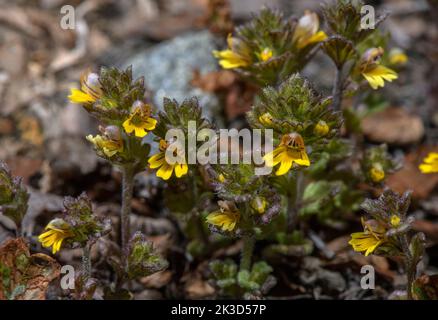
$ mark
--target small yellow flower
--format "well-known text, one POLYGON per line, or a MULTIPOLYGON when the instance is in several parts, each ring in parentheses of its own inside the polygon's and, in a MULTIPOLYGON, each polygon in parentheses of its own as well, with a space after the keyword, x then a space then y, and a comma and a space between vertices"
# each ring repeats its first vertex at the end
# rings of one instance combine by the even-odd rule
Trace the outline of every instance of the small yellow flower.
POLYGON ((232 203, 224 201, 218 201, 219 206, 221 210, 209 214, 206 219, 207 223, 218 227, 224 231, 233 231, 240 219, 240 214, 236 207, 232 203))
POLYGON ((364 231, 351 234, 351 239, 349 243, 355 251, 360 252, 365 252, 365 257, 372 253, 381 245, 387 241, 385 237, 386 229, 375 220, 371 220, 365 221, 362 218, 362 224, 364 228, 364 231))
POLYGON ((319 136, 323 136, 327 135, 330 129, 326 122, 322 120, 320 120, 316 125, 313 130, 315 134, 319 136))
POLYGON ((299 20, 294 32, 293 41, 297 43, 297 48, 301 49, 311 44, 317 43, 326 40, 327 36, 324 31, 319 31, 319 19, 317 14, 306 9, 303 16, 299 20))
POLYGON ((123 127, 126 133, 131 134, 129 133, 135 132, 135 136, 141 138, 147 135, 148 131, 155 129, 157 122, 157 120, 151 117, 151 108, 148 104, 144 104, 140 101, 136 101, 132 107, 132 111, 128 118, 123 122, 123 127))
POLYGON ((219 64, 225 69, 230 69, 249 66, 252 62, 250 51, 249 47, 244 43, 240 39, 234 38, 229 33, 227 40, 228 45, 228 49, 220 51, 213 50, 213 55, 219 59, 219 64))
POLYGON ((95 145, 95 147, 103 152, 105 156, 110 157, 114 156, 117 153, 123 151, 123 141, 120 135, 120 130, 115 126, 108 126, 104 128, 100 127, 102 135, 98 135, 94 136, 90 135, 86 136, 86 139, 95 145))
POLYGON ((392 226, 396 228, 400 225, 401 219, 396 215, 392 215, 391 218, 390 222, 392 226))
POLYGON ((426 174, 431 173, 438 173, 438 153, 434 152, 430 152, 423 160, 423 163, 419 165, 419 170, 420 168, 421 172, 426 174))
POLYGON ((224 173, 223 175, 222 173, 218 175, 218 181, 222 183, 224 183, 226 179, 225 178, 224 173))
POLYGON ((269 48, 265 48, 260 54, 259 56, 262 61, 265 62, 272 58, 273 55, 273 51, 269 48))
POLYGON ((99 99, 102 93, 101 86, 99 82, 99 76, 95 73, 88 72, 82 76, 80 81, 81 85, 81 89, 71 89, 71 93, 68 97, 72 103, 81 104, 89 104, 94 102, 99 99))
POLYGON ((392 65, 403 65, 407 63, 408 59, 407 55, 404 52, 404 51, 398 48, 393 48, 395 49, 391 49, 389 53, 389 60, 392 65))
POLYGON ((381 163, 375 163, 369 171, 369 175, 372 181, 376 183, 381 182, 385 177, 385 172, 380 164, 381 163))
POLYGON ((301 136, 297 133, 292 133, 283 136, 279 146, 271 152, 267 154, 263 158, 267 166, 272 167, 281 164, 276 172, 277 176, 285 174, 290 170, 294 162, 299 165, 304 166, 310 166, 310 161, 306 152, 304 142, 301 136))
POLYGON ((154 155, 148 160, 149 166, 152 170, 153 169, 159 168, 156 174, 156 176, 161 178, 167 181, 172 175, 173 171, 175 171, 175 177, 179 178, 188 173, 188 166, 184 159, 173 164, 167 163, 165 155, 168 147, 168 143, 164 140, 160 140, 160 152, 154 155))
POLYGON ((261 124, 265 126, 269 126, 273 124, 273 119, 272 115, 268 112, 265 113, 259 117, 259 121, 261 124))
POLYGON ((54 254, 60 250, 63 241, 67 238, 73 237, 74 235, 70 228, 70 225, 62 219, 57 218, 49 222, 49 223, 45 228, 46 232, 42 233, 38 238, 39 242, 41 242, 43 247, 47 248, 52 246, 52 253, 54 254))
POLYGON ((267 202, 264 197, 256 196, 257 197, 253 198, 250 204, 251 206, 257 213, 261 215, 265 213, 267 202))
POLYGON ((380 87, 384 87, 384 80, 390 82, 393 80, 398 78, 397 73, 393 70, 379 64, 379 61, 383 53, 383 48, 371 48, 366 51, 363 55, 360 62, 359 69, 360 72, 369 83, 372 88, 376 89, 380 87))

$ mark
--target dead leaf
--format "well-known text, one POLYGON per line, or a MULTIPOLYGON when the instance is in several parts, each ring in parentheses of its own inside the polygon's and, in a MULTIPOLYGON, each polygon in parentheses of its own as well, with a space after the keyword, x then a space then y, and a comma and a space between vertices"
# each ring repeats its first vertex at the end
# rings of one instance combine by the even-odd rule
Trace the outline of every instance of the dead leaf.
POLYGON ((418 166, 429 152, 438 152, 438 148, 434 148, 424 148, 415 151, 409 154, 405 157, 402 169, 388 176, 387 183, 388 186, 395 191, 402 193, 408 190, 413 190, 413 197, 419 199, 424 199, 433 191, 438 184, 438 174, 424 174, 419 170, 418 166))
POLYGON ((186 283, 185 286, 185 290, 188 299, 204 299, 212 296, 215 292, 215 290, 208 282, 198 278, 191 277, 186 283))
POLYGON ((424 127, 422 119, 418 116, 408 113, 404 108, 390 107, 381 112, 374 113, 364 118, 362 122, 362 128, 365 135, 369 140, 379 143, 386 143, 396 145, 407 145, 419 142, 424 134, 424 127))
POLYGON ((0 300, 10 299, 23 300, 45 300, 45 296, 49 283, 55 279, 60 275, 60 266, 56 260, 44 254, 39 253, 31 255, 28 246, 23 238, 19 238, 8 240, 0 249, 0 269, 2 276, 2 281, 0 281, 0 300))
POLYGON ((141 278, 140 281, 145 287, 149 288, 158 289, 163 287, 167 285, 170 281, 172 277, 172 271, 168 270, 163 270, 165 271, 158 272, 146 277, 141 278))

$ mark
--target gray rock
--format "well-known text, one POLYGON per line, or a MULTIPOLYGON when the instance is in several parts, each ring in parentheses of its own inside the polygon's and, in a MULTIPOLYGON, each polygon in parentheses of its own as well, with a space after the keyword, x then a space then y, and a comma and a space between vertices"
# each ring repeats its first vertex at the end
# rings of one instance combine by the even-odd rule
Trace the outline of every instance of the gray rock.
POLYGON ((161 110, 164 96, 175 99, 180 103, 185 99, 193 96, 197 96, 200 104, 203 108, 203 114, 211 120, 218 105, 218 99, 213 95, 202 91, 201 89, 193 87, 190 83, 195 69, 199 70, 202 75, 217 69, 217 63, 215 59, 212 55, 212 51, 215 47, 214 43, 215 39, 208 30, 207 31, 191 32, 154 46, 149 49, 130 58, 123 65, 123 67, 133 66, 134 77, 144 76, 146 86, 153 91, 153 98, 154 104, 161 110))

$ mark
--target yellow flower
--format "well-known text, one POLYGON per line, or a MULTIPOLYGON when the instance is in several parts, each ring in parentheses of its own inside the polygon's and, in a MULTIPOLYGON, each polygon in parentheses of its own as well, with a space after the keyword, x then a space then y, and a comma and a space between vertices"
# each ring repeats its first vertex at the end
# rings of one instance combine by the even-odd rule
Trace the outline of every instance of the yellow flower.
POLYGON ((316 135, 321 136, 326 136, 330 129, 326 122, 322 120, 320 120, 316 125, 313 130, 316 135))
POLYGON ((299 20, 294 32, 293 41, 297 43, 297 48, 301 49, 311 44, 323 41, 327 38, 327 36, 324 31, 319 31, 319 19, 317 14, 306 9, 303 16, 299 20))
POLYGON ((268 126, 272 125, 273 121, 273 119, 272 115, 268 112, 265 113, 259 117, 259 122, 263 125, 268 126))
POLYGON ((102 93, 102 90, 99 81, 99 76, 95 73, 88 72, 82 76, 80 81, 81 85, 81 89, 71 89, 71 93, 68 97, 72 103, 83 104, 87 104, 92 103, 99 99, 102 93))
POLYGON ((218 181, 222 183, 224 183, 226 179, 224 175, 224 173, 223 175, 222 173, 218 175, 218 181))
POLYGON ((389 53, 389 60, 392 65, 403 65, 407 63, 408 59, 407 55, 404 52, 404 51, 398 48, 393 48, 395 49, 391 49, 389 53))
POLYGON ((310 161, 306 152, 303 139, 298 133, 291 133, 283 136, 279 146, 274 150, 263 157, 267 166, 272 167, 281 164, 276 172, 276 175, 282 175, 288 172, 291 168, 294 162, 299 165, 304 166, 310 166, 310 161))
POLYGON ((419 169, 420 169, 422 173, 438 173, 438 153, 434 152, 432 152, 428 154, 428 156, 423 159, 423 163, 419 165, 419 169))
POLYGON ((359 68, 360 72, 369 83, 372 88, 376 89, 380 87, 384 87, 384 80, 390 82, 393 80, 398 78, 397 73, 393 70, 379 64, 379 61, 383 53, 383 48, 371 48, 366 51, 363 55, 360 62, 359 68))
POLYGON ((206 219, 208 223, 218 227, 224 231, 233 231, 240 219, 240 214, 236 207, 232 203, 224 201, 218 201, 219 206, 221 211, 214 212, 209 214, 206 219))
POLYGON ((133 105, 131 114, 129 116, 123 123, 123 127, 126 133, 131 134, 129 133, 135 132, 135 136, 141 138, 147 135, 148 131, 155 129, 157 122, 157 120, 151 117, 151 108, 148 104, 144 104, 140 101, 136 101, 133 105))
POLYGON ((400 217, 399 217, 396 215, 392 215, 391 218, 390 222, 392 226, 396 228, 397 227, 399 226, 401 221, 400 217))
POLYGON ((273 51, 269 48, 265 48, 260 54, 259 56, 262 61, 265 62, 269 60, 273 55, 273 51))
POLYGON ((57 218, 49 222, 49 223, 45 228, 46 232, 42 233, 38 238, 39 242, 41 242, 43 247, 47 248, 52 246, 52 253, 54 254, 60 250, 63 241, 67 238, 74 236, 74 235, 70 228, 70 225, 62 219, 57 218))
POLYGON ((256 196, 257 197, 253 198, 250 204, 253 209, 259 214, 261 214, 265 213, 267 202, 264 197, 256 196))
POLYGON ((160 140, 160 152, 154 155, 148 160, 149 166, 152 170, 153 169, 159 168, 156 174, 157 177, 161 177, 162 179, 167 180, 172 176, 173 171, 175 171, 175 177, 179 178, 188 173, 188 166, 184 159, 173 164, 167 163, 165 155, 167 149, 169 145, 165 140, 160 140))
POLYGON ((364 228, 364 231, 351 234, 351 239, 349 243, 355 251, 360 252, 365 252, 365 257, 372 253, 381 245, 387 241, 385 237, 386 229, 375 220, 371 220, 365 221, 362 218, 362 224, 364 228))
POLYGON ((241 39, 233 38, 229 33, 227 40, 228 45, 228 49, 220 51, 213 50, 213 55, 219 59, 219 64, 225 69, 230 69, 242 67, 246 67, 250 65, 252 61, 251 62, 250 50, 247 45, 240 40, 241 39))
POLYGON ((381 163, 375 163, 369 171, 369 175, 370 175, 372 181, 377 183, 382 181, 385 177, 385 172, 380 164, 381 163))
POLYGON ((90 135, 86 136, 86 139, 95 145, 95 147, 103 152, 105 156, 110 157, 114 156, 117 153, 123 151, 123 142, 120 135, 120 130, 115 126, 108 126, 104 128, 102 127, 99 128, 103 135, 98 135, 94 136, 90 135))

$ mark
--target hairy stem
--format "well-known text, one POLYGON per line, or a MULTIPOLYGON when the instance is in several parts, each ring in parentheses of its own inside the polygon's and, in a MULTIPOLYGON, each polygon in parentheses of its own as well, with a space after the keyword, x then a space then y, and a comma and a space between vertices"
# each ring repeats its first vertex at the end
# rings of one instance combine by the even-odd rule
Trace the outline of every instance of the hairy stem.
POLYGON ((245 235, 243 238, 244 243, 243 246, 240 264, 240 271, 245 270, 250 271, 251 265, 251 259, 253 252, 255 244, 255 239, 253 235, 245 235))
POLYGON ((412 286, 415 279, 416 270, 416 266, 413 260, 409 247, 407 236, 406 234, 405 234, 400 237, 402 247, 405 257, 404 261, 405 263, 405 270, 407 277, 407 299, 409 300, 413 300, 412 293, 412 286))
POLYGON ((301 200, 302 187, 303 181, 303 175, 301 171, 297 171, 297 173, 295 181, 296 186, 295 189, 295 194, 293 195, 289 195, 287 199, 287 229, 288 233, 294 230, 295 226, 296 226, 299 209, 299 204, 301 200))
POLYGON ((85 278, 87 278, 91 277, 91 260, 90 256, 91 248, 92 244, 88 243, 84 246, 83 250, 82 263, 82 270, 84 274, 85 278))
POLYGON ((332 97, 333 95, 333 101, 332 105, 334 110, 340 110, 342 101, 342 66, 336 68, 335 75, 335 81, 334 83, 332 97))
POLYGON ((122 249, 124 253, 126 250, 130 235, 130 222, 131 202, 133 193, 134 179, 134 168, 130 165, 124 165, 122 168, 122 196, 121 219, 121 239, 122 249))

